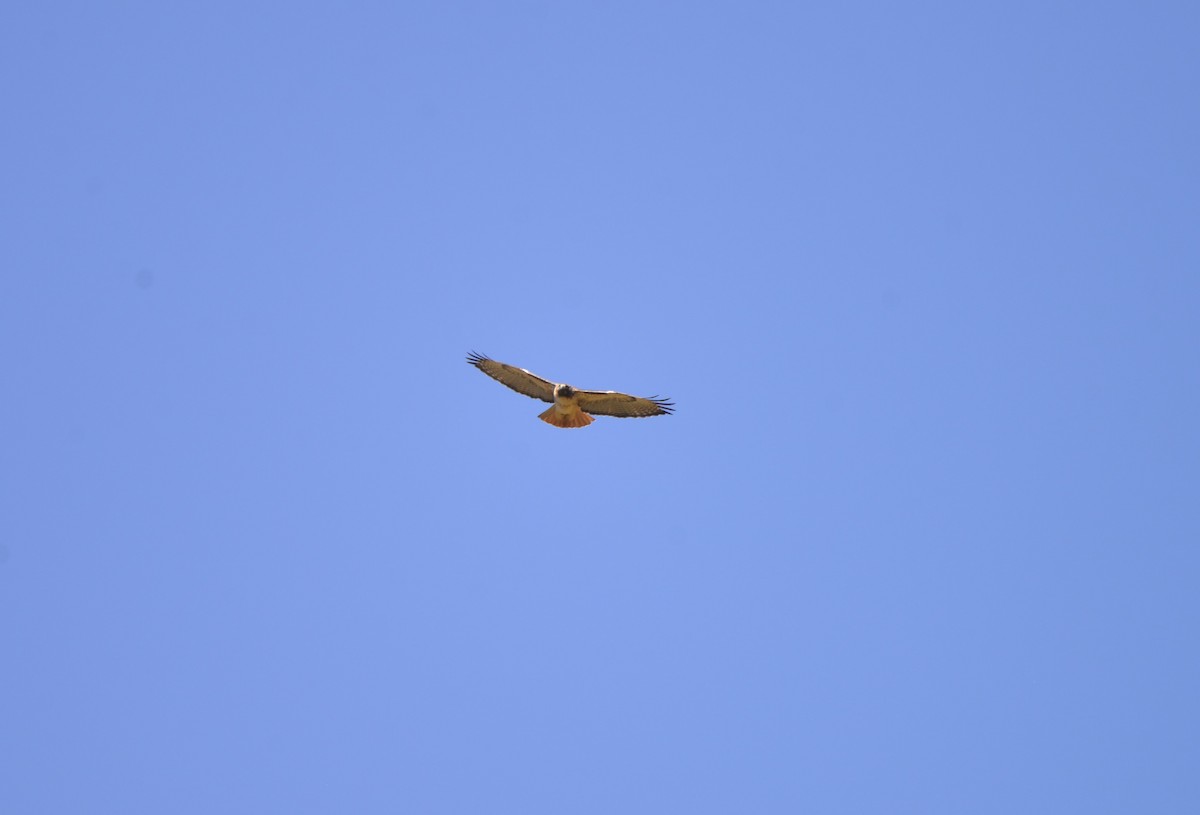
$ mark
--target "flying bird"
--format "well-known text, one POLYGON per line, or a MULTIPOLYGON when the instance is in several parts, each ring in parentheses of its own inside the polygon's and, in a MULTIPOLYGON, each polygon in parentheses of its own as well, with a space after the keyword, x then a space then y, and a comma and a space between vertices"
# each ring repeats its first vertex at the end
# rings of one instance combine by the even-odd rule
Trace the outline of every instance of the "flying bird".
POLYGON ((672 414, 674 407, 673 402, 655 397, 643 398, 613 391, 579 390, 567 384, 550 382, 524 369, 495 361, 483 355, 473 352, 467 356, 468 363, 520 394, 554 404, 537 417, 552 425, 561 428, 581 428, 594 422, 593 415, 604 415, 618 417, 643 417, 672 414))

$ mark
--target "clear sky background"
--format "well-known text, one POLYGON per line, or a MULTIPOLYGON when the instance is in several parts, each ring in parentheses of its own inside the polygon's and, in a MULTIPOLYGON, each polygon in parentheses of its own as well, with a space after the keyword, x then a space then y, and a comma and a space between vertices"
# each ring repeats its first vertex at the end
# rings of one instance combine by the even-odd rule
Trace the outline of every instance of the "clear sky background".
POLYGON ((1200 14, 1193 3, 1000 3, 8 3, 0 14, 0 810, 6 813, 1179 813, 1200 811, 1200 14), (677 415, 559 431, 535 419, 542 407, 463 364, 470 349, 576 386, 673 397, 677 415))

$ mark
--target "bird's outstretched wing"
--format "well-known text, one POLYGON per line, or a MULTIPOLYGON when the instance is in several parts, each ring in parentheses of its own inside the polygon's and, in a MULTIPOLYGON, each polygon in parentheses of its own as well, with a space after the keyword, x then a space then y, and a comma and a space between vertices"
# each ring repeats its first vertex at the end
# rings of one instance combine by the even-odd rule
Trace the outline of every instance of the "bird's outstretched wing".
POLYGON ((580 409, 589 414, 619 417, 646 417, 658 415, 667 415, 673 413, 674 405, 670 400, 653 397, 645 398, 612 391, 595 391, 581 390, 576 392, 580 409))
POLYGON ((472 351, 467 358, 468 363, 473 365, 486 374, 512 389, 524 395, 547 402, 554 402, 554 383, 541 378, 524 369, 498 362, 472 351))

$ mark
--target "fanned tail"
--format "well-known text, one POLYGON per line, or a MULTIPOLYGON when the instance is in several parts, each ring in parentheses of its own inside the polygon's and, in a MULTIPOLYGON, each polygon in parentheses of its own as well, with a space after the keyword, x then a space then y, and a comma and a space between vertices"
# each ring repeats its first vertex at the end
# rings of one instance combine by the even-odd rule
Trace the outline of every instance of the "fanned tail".
POLYGON ((590 424, 595 420, 592 416, 577 409, 569 414, 561 414, 557 412, 556 408, 553 404, 549 409, 540 414, 538 418, 556 427, 565 428, 581 428, 590 424))

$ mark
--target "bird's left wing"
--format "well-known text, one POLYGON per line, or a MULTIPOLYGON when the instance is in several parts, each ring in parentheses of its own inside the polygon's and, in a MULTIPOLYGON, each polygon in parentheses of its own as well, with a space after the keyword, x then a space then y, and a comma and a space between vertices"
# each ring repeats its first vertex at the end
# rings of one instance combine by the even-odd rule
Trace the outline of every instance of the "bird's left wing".
POLYGON ((547 402, 554 402, 554 384, 531 373, 524 369, 498 362, 480 354, 473 352, 466 357, 468 362, 486 374, 512 389, 527 396, 547 402))
POLYGON ((576 392, 580 409, 589 414, 619 417, 646 417, 658 415, 667 415, 673 413, 674 406, 671 401, 655 397, 643 398, 613 391, 595 391, 581 390, 576 392))

